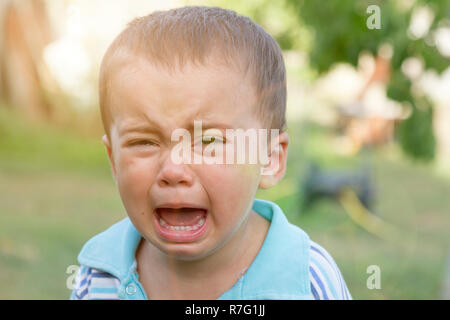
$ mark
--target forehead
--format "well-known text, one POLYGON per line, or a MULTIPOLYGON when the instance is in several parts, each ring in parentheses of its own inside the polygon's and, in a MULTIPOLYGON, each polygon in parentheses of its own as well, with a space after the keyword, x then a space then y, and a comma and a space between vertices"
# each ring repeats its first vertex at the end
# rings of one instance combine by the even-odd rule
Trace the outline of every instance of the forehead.
POLYGON ((110 84, 110 103, 112 119, 112 124, 119 132, 130 125, 145 124, 152 124, 165 129, 191 126, 194 120, 219 121, 229 127, 241 127, 249 122, 250 118, 256 118, 255 109, 256 97, 253 82, 250 77, 236 68, 212 61, 201 65, 187 64, 180 69, 174 69, 170 70, 162 66, 153 65, 137 57, 133 62, 129 63, 117 71, 112 77, 110 84))

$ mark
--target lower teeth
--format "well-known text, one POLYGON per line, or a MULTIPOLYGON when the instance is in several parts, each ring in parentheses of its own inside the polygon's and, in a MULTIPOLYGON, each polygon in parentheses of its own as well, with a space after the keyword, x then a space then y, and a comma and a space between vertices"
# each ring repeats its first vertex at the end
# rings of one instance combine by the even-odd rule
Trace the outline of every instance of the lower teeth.
POLYGON ((204 224, 205 220, 204 218, 201 218, 199 222, 196 224, 192 226, 171 226, 167 224, 164 220, 160 218, 159 221, 160 225, 169 230, 184 231, 189 231, 196 230, 202 226, 204 224))

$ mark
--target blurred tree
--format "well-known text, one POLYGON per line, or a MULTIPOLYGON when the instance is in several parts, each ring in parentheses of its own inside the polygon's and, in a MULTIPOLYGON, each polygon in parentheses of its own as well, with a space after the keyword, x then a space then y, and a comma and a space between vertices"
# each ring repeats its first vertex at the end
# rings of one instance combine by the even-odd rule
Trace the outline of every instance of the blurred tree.
POLYGON ((268 31, 277 41, 283 50, 298 49, 307 50, 310 42, 310 34, 303 25, 303 23, 291 10, 287 10, 285 3, 282 1, 260 0, 207 0, 203 1, 193 0, 185 0, 184 3, 188 5, 209 5, 218 6, 223 8, 227 8, 249 17, 268 31))
POLYGON ((404 0, 400 1, 388 0, 329 0, 320 2, 309 0, 285 0, 296 16, 312 31, 313 39, 309 53, 311 66, 315 68, 321 73, 329 70, 332 65, 339 62, 347 62, 357 66, 359 56, 362 51, 368 51, 378 58, 381 46, 388 44, 393 49, 390 60, 391 68, 391 74, 388 84, 387 97, 409 105, 412 111, 410 117, 401 123, 398 129, 399 141, 404 151, 413 158, 428 161, 434 158, 436 144, 432 124, 433 107, 429 101, 412 90, 412 84, 410 80, 402 71, 402 65, 407 58, 413 57, 422 60, 425 69, 432 69, 440 73, 450 65, 450 60, 439 52, 434 37, 435 31, 450 21, 450 1, 446 0, 404 0), (380 9, 380 29, 369 29, 367 22, 372 13, 366 9, 371 5, 377 5, 380 9), (413 14, 418 13, 420 8, 426 15, 418 19, 420 26, 415 30, 411 28, 413 14), (428 16, 432 16, 429 20, 429 26, 426 25, 428 16))
POLYGON ((49 80, 49 74, 42 59, 43 48, 52 40, 52 32, 46 10, 44 0, 0 0, 0 98, 12 106, 22 109, 23 113, 33 118, 48 119, 51 114, 51 105, 49 99, 45 96, 44 82, 49 80))
MULTIPOLYGON (((446 0, 330 0, 318 2, 311 0, 286 0, 282 1, 254 0, 243 1, 237 0, 208 0, 207 4, 229 8, 248 16, 261 25, 273 35, 283 50, 299 49, 308 52, 310 66, 320 74, 327 72, 335 63, 346 62, 356 66, 361 52, 370 52, 375 57, 377 73, 375 72, 361 93, 362 96, 372 82, 381 81, 387 84, 387 96, 405 105, 411 110, 410 117, 400 123, 397 129, 397 136, 404 152, 415 159, 429 161, 434 158, 436 144, 433 128, 433 104, 414 89, 411 79, 402 72, 402 64, 409 58, 417 58, 423 62, 424 69, 431 69, 440 73, 449 66, 450 60, 439 52, 436 45, 435 36, 437 29, 445 26, 449 27, 450 19, 450 1, 446 0), (380 28, 371 29, 369 24, 375 20, 370 18, 377 11, 367 10, 374 5, 378 6, 380 15, 380 28), (423 14, 414 21, 413 16, 423 14), (387 52, 386 48, 392 48, 391 53, 387 52)), ((186 4, 198 4, 198 1, 186 0, 186 4)))

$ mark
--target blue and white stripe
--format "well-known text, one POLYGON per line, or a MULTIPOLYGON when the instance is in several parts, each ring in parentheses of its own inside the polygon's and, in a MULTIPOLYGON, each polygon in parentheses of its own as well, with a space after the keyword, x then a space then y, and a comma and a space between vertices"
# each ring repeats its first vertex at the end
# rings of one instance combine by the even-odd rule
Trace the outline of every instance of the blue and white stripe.
POLYGON ((348 300, 352 299, 341 273, 334 260, 326 250, 315 242, 310 241, 310 263, 309 270, 310 274, 311 290, 315 299, 320 300, 348 300))
MULTIPOLYGON (((310 240, 310 253, 309 274, 312 296, 317 300, 348 300, 352 299, 348 289, 340 271, 335 262, 328 252, 323 247, 310 240)), ((75 281, 75 286, 70 298, 73 300, 119 300, 118 292, 120 285, 120 281, 110 274, 85 266, 81 266, 77 274, 75 281)))
POLYGON ((118 279, 107 273, 82 265, 79 270, 75 279, 75 287, 70 298, 73 300, 119 300, 118 291, 120 284, 118 279))

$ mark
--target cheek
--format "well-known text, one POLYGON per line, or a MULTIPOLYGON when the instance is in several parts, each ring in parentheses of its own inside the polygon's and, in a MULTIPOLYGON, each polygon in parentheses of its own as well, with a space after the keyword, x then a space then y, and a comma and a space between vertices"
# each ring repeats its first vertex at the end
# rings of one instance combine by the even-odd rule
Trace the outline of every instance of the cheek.
POLYGON ((234 213, 239 216, 242 215, 251 203, 256 192, 259 180, 259 168, 253 165, 206 165, 206 168, 203 168, 202 175, 203 186, 207 193, 217 214, 216 219, 222 220, 222 217, 230 218, 230 214, 234 213))
POLYGON ((154 161, 148 158, 140 158, 124 155, 118 160, 117 179, 119 191, 123 202, 129 214, 138 210, 143 210, 147 204, 149 190, 154 181, 156 167, 155 169, 154 161))

